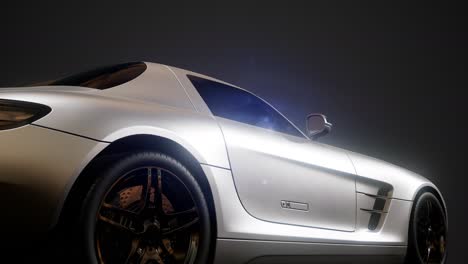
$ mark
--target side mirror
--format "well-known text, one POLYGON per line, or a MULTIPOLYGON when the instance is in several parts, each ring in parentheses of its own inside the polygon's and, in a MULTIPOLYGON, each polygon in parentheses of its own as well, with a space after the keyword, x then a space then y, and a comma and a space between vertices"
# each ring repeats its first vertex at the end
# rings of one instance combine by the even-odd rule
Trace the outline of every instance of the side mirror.
POLYGON ((314 113, 308 115, 306 120, 307 130, 308 135, 310 136, 312 140, 315 140, 320 137, 325 135, 331 131, 332 125, 332 124, 328 122, 325 115, 321 114, 314 113))

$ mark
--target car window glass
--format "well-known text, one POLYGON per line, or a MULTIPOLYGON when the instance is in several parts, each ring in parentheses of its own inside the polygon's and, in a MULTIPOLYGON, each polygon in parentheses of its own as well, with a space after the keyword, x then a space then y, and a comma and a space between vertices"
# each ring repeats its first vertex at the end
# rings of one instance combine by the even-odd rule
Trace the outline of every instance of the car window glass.
POLYGON ((213 114, 217 116, 255 126, 291 135, 300 137, 304 137, 302 133, 296 128, 286 119, 274 109, 262 100, 248 92, 228 85, 191 75, 188 75, 188 77, 210 109, 213 114))

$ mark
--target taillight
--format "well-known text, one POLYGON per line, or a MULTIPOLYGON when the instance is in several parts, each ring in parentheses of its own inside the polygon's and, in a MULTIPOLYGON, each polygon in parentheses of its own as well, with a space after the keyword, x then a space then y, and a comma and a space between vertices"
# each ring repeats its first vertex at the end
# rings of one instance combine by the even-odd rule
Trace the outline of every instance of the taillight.
POLYGON ((8 100, 0 99, 0 130, 10 129, 15 128, 29 124, 42 117, 48 114, 51 110, 51 108, 47 106, 39 104, 27 102, 12 100, 8 100))

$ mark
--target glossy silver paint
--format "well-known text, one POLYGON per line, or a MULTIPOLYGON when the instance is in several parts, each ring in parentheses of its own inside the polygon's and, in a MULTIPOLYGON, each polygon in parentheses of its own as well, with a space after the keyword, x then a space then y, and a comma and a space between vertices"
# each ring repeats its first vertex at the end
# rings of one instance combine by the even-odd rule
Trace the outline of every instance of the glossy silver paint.
POLYGON ((347 231, 354 231, 356 217, 355 180, 354 169, 351 162, 345 153, 324 145, 311 143, 308 139, 291 136, 259 128, 220 118, 217 118, 225 137, 235 183, 241 201, 245 209, 253 216, 266 221, 347 231), (282 200, 294 201, 309 204, 309 211, 284 210, 280 205, 282 200), (250 166, 254 160, 256 166, 250 166))
POLYGON ((46 128, 31 125, 9 130, 0 131, 0 193, 3 199, 0 207, 2 214, 0 222, 2 237, 7 240, 16 238, 20 232, 29 233, 43 233, 49 229, 64 201, 64 192, 71 187, 71 180, 77 177, 83 169, 92 159, 109 144, 67 134, 46 128))
MULTIPOLYGON (((36 228, 44 231, 54 227, 68 193, 85 166, 104 149, 117 140, 134 135, 152 135, 172 140, 192 154, 201 165, 210 185, 217 216, 217 238, 216 261, 220 263, 242 263, 253 260, 262 263, 262 257, 273 255, 312 257, 319 255, 382 255, 403 256, 406 251, 409 219, 413 200, 418 191, 425 187, 437 188, 424 177, 385 162, 302 138, 282 134, 213 116, 201 97, 185 75, 190 74, 213 80, 209 77, 184 70, 159 64, 147 63, 148 68, 143 74, 128 83, 102 91, 79 87, 39 87, 0 89, 0 99, 11 99, 41 103, 51 107, 53 112, 27 126, 0 132, 0 191, 34 192, 41 206, 41 215, 36 228), (296 210, 282 206, 281 200, 307 205, 307 210, 296 210), (381 202, 381 207, 376 207, 377 201, 381 202)), ((26 207, 30 204, 18 202, 26 207)))

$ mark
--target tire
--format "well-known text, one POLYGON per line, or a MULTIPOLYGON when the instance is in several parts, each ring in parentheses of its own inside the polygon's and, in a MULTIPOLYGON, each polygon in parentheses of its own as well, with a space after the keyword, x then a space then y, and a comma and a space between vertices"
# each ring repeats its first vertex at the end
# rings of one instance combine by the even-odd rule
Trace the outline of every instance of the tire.
POLYGON ((420 264, 433 263, 442 264, 446 263, 447 255, 447 224, 446 215, 441 203, 437 197, 432 192, 425 192, 419 196, 415 203, 414 203, 411 215, 409 231, 408 250, 406 260, 406 264, 420 264))
POLYGON ((164 259, 164 263, 209 263, 211 236, 212 232, 208 207, 203 193, 195 177, 178 161, 164 154, 153 152, 139 152, 127 155, 111 165, 97 178, 90 188, 83 202, 78 224, 80 247, 87 263, 140 263, 144 258, 149 263, 157 263, 156 258, 164 259), (182 247, 187 243, 187 250, 183 262, 175 246, 182 247), (128 257, 123 253, 125 245, 128 245, 128 257), (182 208, 188 206, 191 210, 180 209, 178 213, 175 208, 182 208), (123 208, 126 201, 132 202, 130 206, 123 208), (135 201, 131 201, 129 197, 140 197, 135 201), (119 250, 113 248, 119 240, 119 250), (141 174, 147 169, 148 176, 141 174), (132 195, 141 193, 139 196, 132 195), (189 206, 190 200, 193 204, 189 206))

